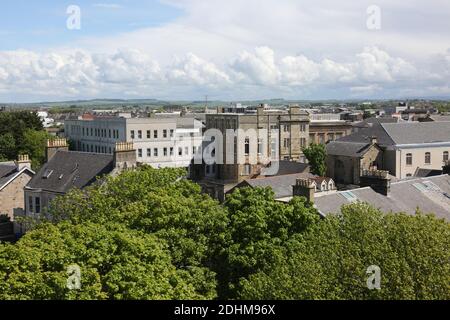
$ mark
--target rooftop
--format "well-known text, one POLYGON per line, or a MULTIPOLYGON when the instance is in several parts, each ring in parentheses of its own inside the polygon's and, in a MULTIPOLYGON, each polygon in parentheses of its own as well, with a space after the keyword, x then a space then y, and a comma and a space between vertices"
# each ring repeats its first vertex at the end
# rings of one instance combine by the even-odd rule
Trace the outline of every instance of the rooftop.
POLYGON ((78 152, 68 151, 57 151, 54 156, 49 160, 33 178, 25 188, 43 190, 59 193, 65 193, 74 188, 83 188, 95 182, 97 177, 107 174, 113 170, 113 155, 98 154, 78 152))
POLYGON ((385 212, 403 212, 409 214, 415 214, 418 208, 425 213, 434 213, 438 217, 450 221, 450 175, 441 175, 441 176, 413 179, 391 183, 391 190, 388 196, 384 196, 376 192, 369 187, 357 189, 349 191, 344 191, 332 194, 316 197, 315 202, 317 208, 323 214, 331 214, 336 213, 342 206, 357 201, 366 202, 385 212))

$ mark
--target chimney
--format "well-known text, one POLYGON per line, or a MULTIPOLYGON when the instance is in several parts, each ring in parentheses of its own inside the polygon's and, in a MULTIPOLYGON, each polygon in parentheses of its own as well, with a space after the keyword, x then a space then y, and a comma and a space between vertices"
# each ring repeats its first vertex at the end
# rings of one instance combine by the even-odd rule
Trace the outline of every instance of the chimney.
POLYGON ((361 174, 360 181, 360 187, 362 188, 367 187, 371 187, 374 191, 383 195, 388 196, 390 192, 391 180, 389 175, 389 171, 375 170, 363 170, 361 174))
POLYGON ((16 162, 17 170, 20 171, 24 169, 25 168, 27 168, 31 170, 31 160, 30 160, 28 155, 20 155, 19 154, 18 159, 16 162))
POLYGON ((46 162, 47 162, 55 155, 57 151, 69 151, 68 145, 66 139, 57 139, 53 140, 47 140, 46 155, 46 162))
POLYGON ((316 187, 314 181, 310 179, 298 179, 297 178, 296 183, 293 187, 293 196, 305 197, 309 202, 314 202, 315 190, 316 187))
POLYGON ((114 154, 114 168, 123 170, 135 168, 137 164, 137 158, 136 151, 134 147, 133 143, 124 142, 116 143, 114 154))
POLYGON ((376 136, 371 136, 370 140, 371 138, 371 144, 373 145, 378 143, 378 140, 376 136))
POLYGON ((291 105, 289 109, 289 113, 292 115, 296 114, 295 115, 301 114, 300 113, 300 106, 298 105, 291 105))
POLYGON ((444 165, 443 168, 443 174, 447 174, 450 175, 450 160, 447 160, 444 165))

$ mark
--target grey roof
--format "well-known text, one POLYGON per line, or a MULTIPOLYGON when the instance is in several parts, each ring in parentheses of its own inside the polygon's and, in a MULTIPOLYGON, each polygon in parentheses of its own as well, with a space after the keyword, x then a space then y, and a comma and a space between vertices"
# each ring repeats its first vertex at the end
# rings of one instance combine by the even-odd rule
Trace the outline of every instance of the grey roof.
POLYGON ((74 188, 83 188, 95 182, 97 177, 110 173, 113 169, 113 156, 111 155, 78 152, 66 151, 58 151, 41 169, 33 178, 26 187, 29 189, 39 189, 59 193, 65 193, 74 188))
POLYGON ((296 180, 302 178, 314 178, 317 177, 309 173, 298 173, 294 174, 278 176, 262 178, 254 179, 249 179, 238 185, 238 187, 242 187, 249 186, 254 188, 259 187, 265 188, 270 186, 275 194, 276 199, 288 197, 292 197, 293 191, 293 187, 296 183, 296 180))
POLYGON ((9 175, 17 170, 17 167, 15 163, 13 162, 1 162, 0 165, 0 179, 5 177, 9 175))
POLYGON ((279 168, 277 173, 276 176, 301 173, 309 172, 309 165, 304 163, 297 162, 293 161, 281 160, 278 163, 279 168))
POLYGON ((327 154, 332 155, 342 156, 359 157, 365 154, 370 148, 371 144, 363 142, 362 143, 354 142, 332 141, 326 145, 327 154))
POLYGON ((372 117, 367 119, 363 122, 365 122, 368 124, 374 124, 391 123, 398 123, 398 118, 390 117, 381 117, 375 118, 377 117, 372 117))
POLYGON ((411 123, 383 124, 381 125, 392 140, 397 144, 417 144, 441 142, 450 142, 450 122, 425 122, 417 123, 413 122, 411 123))
MULTIPOLYGON (((386 197, 374 191, 370 187, 353 190, 351 191, 357 198, 360 201, 369 203, 385 212, 402 212, 410 214, 415 214, 417 208, 426 213, 434 213, 437 217, 446 219, 450 222, 450 175, 442 175, 440 176, 408 180, 392 183, 390 194, 386 197), (432 187, 427 189, 426 184, 437 186, 436 190, 432 187)), ((351 203, 343 196, 344 192, 337 192, 339 193, 330 194, 316 197, 315 204, 322 214, 330 214, 338 212, 342 206, 351 203)))
MULTIPOLYGON (((341 138, 336 141, 345 142, 352 142, 365 143, 367 144, 371 142, 371 137, 376 137, 380 146, 385 147, 394 145, 394 142, 384 129, 383 124, 379 124, 373 123, 370 127, 363 129, 359 130, 359 131, 347 136, 341 138)), ((399 125, 397 124, 391 124, 394 125, 399 125)))
POLYGON ((414 175, 416 177, 428 177, 442 175, 444 171, 440 170, 425 168, 417 168, 417 169, 414 175))
POLYGON ((434 121, 439 122, 450 122, 450 115, 432 115, 428 117, 434 121))

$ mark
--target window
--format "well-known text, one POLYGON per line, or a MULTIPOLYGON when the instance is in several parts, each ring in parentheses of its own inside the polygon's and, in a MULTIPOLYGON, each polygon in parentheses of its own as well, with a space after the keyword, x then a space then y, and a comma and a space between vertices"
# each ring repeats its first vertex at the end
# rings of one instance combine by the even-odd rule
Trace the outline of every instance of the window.
POLYGON ((197 148, 195 145, 193 148, 193 153, 194 155, 197 154, 197 148))
POLYGON ((290 139, 289 138, 285 138, 284 141, 284 148, 289 148, 290 146, 290 139))
POLYGON ((408 165, 412 165, 413 159, 413 157, 411 153, 408 153, 406 156, 406 164, 408 165))
POLYGON ((109 130, 109 134, 108 135, 110 139, 112 137, 111 130, 110 128, 109 130))
POLYGON ((168 149, 166 148, 164 148, 163 151, 165 157, 167 157, 168 153, 168 149))
POLYGON ((149 139, 151 138, 151 131, 149 130, 147 130, 147 135, 146 133, 147 139, 149 139))
POLYGON ((245 154, 248 155, 249 155, 250 151, 250 140, 251 139, 247 138, 245 140, 245 154))
POLYGON ((172 128, 170 131, 170 136, 171 138, 174 137, 174 131, 172 128))
POLYGON ((138 139, 142 139, 142 132, 140 129, 138 132, 138 139))
POLYGON ((251 165, 247 164, 245 165, 244 166, 243 171, 243 175, 246 176, 250 175, 251 173, 251 165))
POLYGON ((322 133, 318 135, 319 144, 324 144, 325 142, 325 134, 322 133))
POLYGON ((187 155, 188 157, 189 153, 189 147, 185 147, 185 155, 187 155))
POLYGON ((143 157, 143 150, 142 149, 138 149, 138 157, 141 158, 143 157))
POLYGON ((306 142, 306 138, 302 138, 301 137, 300 142, 302 149, 304 146, 305 148, 307 143, 306 142))
POLYGON ((446 151, 444 152, 443 153, 443 161, 445 162, 449 161, 449 153, 450 152, 446 151))
POLYGON ((178 151, 178 155, 180 156, 184 155, 181 153, 183 152, 181 147, 179 147, 178 151))
POLYGON ((167 138, 167 130, 163 130, 163 138, 167 138))
POLYGON ((154 148, 154 156, 157 157, 158 157, 158 148, 154 148))
POLYGON ((131 130, 131 139, 135 139, 135 131, 133 130, 131 130))
POLYGON ((284 133, 285 132, 289 132, 290 130, 290 126, 288 125, 284 125, 283 128, 284 133))
POLYGON ((258 154, 260 154, 260 156, 263 152, 263 143, 262 139, 258 139, 258 154))
POLYGON ((147 148, 147 157, 151 157, 152 156, 151 151, 151 149, 149 148, 147 148))
POLYGON ((425 153, 425 164, 431 164, 431 154, 432 153, 429 152, 425 153))
POLYGON ((41 211, 41 203, 40 199, 41 201, 40 197, 36 197, 35 200, 35 213, 38 213, 38 215, 41 211))
POLYGON ((174 149, 172 146, 170 149, 170 156, 174 156, 174 149))
POLYGON ((154 130, 154 139, 157 139, 158 137, 158 130, 154 130))
POLYGON ((31 196, 29 196, 29 212, 32 213, 33 213, 33 197, 31 196))

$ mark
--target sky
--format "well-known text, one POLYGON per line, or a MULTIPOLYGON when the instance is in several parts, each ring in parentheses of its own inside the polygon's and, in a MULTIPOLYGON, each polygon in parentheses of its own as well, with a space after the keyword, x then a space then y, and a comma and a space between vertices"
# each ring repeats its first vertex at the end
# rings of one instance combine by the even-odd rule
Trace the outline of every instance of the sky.
POLYGON ((206 94, 212 100, 227 100, 232 101, 275 98, 315 100, 326 99, 368 99, 420 97, 450 97, 450 0, 411 1, 387 0, 225 0, 80 0, 65 1, 57 0, 17 0, 0 3, 0 102, 35 102, 103 98, 183 100, 202 100, 206 94))

